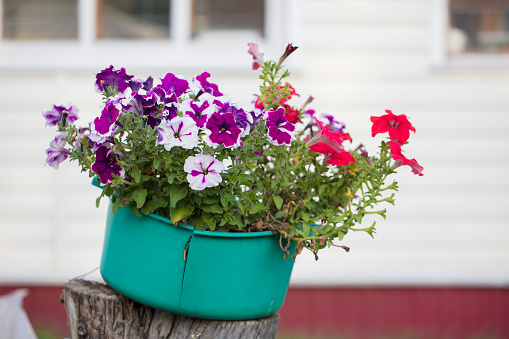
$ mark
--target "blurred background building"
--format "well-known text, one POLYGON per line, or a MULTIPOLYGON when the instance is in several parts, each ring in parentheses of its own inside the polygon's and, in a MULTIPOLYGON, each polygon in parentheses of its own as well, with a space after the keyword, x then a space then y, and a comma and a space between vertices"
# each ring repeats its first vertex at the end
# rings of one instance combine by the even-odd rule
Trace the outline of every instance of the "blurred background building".
POLYGON ((258 73, 251 70, 251 57, 247 53, 247 42, 257 42, 267 58, 278 59, 289 41, 300 47, 289 59, 290 79, 302 102, 310 95, 316 98, 310 107, 345 123, 354 140, 353 147, 362 142, 374 153, 380 137, 373 141, 370 134, 370 115, 382 115, 386 109, 409 116, 417 131, 406 148, 406 157, 416 158, 425 169, 423 177, 414 176, 407 167, 399 169, 400 190, 386 220, 379 220, 375 240, 364 234, 348 234, 343 243, 352 249, 348 254, 339 249, 323 250, 317 263, 309 252, 297 259, 286 304, 281 311, 280 335, 300 333, 308 337, 329 334, 366 338, 393 337, 426 338, 509 338, 509 137, 509 0, 42 0, 0 0, 0 294, 21 287, 29 287, 30 294, 25 300, 25 308, 34 326, 65 334, 65 311, 58 299, 64 282, 99 267, 107 203, 94 207, 98 192, 75 164, 63 163, 58 171, 45 165, 45 150, 54 136, 54 128, 45 128, 42 113, 55 104, 74 104, 81 110, 79 123, 90 121, 100 112, 101 96, 93 90, 94 74, 111 64, 143 79, 152 74, 156 78, 170 72, 188 77, 207 71, 223 91, 247 107, 258 89, 258 73))

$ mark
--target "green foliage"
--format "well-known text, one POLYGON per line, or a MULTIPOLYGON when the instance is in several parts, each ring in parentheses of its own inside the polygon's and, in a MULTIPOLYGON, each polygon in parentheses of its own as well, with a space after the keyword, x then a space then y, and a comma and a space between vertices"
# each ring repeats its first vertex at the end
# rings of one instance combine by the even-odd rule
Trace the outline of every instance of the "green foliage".
MULTIPOLYGON (((396 182, 387 184, 388 177, 394 173, 389 145, 383 142, 377 155, 368 158, 359 154, 360 148, 350 152, 356 161, 344 166, 330 166, 321 154, 310 151, 307 140, 319 131, 311 124, 302 127, 291 145, 276 146, 267 139, 268 128, 264 123, 257 124, 242 140, 242 147, 230 150, 222 146, 213 148, 206 144, 200 144, 200 151, 214 156, 217 160, 230 163, 221 174, 222 181, 216 186, 197 191, 190 188, 183 165, 187 158, 196 154, 198 150, 174 147, 169 151, 156 142, 158 134, 147 123, 147 117, 134 114, 123 114, 122 119, 122 132, 115 134, 113 149, 119 154, 118 163, 125 171, 124 176, 115 176, 113 181, 104 186, 96 204, 105 196, 111 198, 114 214, 120 208, 127 207, 140 216, 154 213, 170 219, 175 224, 179 222, 190 224, 198 229, 223 232, 261 231, 270 230, 279 232, 282 236, 297 242, 297 255, 304 247, 315 253, 325 247, 338 246, 349 231, 365 232, 371 236, 375 233, 375 223, 368 227, 359 226, 367 215, 375 214, 385 218, 385 209, 377 206, 385 203, 394 204, 394 192, 398 187, 396 182)), ((274 61, 268 61, 262 66, 259 102, 266 110, 279 108, 292 97, 293 88, 283 81, 291 74, 274 61)), ((72 125, 60 126, 60 130, 67 132, 66 141, 70 146, 79 141, 79 147, 73 148, 70 159, 78 161, 84 171, 95 176, 91 168, 96 156, 88 138, 79 138, 81 131, 72 125)), ((302 117, 303 108, 298 109, 302 117)), ((112 92, 104 95, 110 97, 112 92)))

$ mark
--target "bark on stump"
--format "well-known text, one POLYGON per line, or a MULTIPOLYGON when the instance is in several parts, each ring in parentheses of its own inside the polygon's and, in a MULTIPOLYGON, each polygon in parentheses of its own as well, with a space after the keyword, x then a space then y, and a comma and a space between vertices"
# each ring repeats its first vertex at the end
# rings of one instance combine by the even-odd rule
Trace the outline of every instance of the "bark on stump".
POLYGON ((258 338, 262 339, 275 337, 279 321, 279 315, 275 314, 264 318, 245 321, 221 321, 193 318, 164 311, 147 306, 134 301, 117 292, 105 284, 78 279, 66 282, 60 299, 65 305, 69 325, 73 339, 120 338, 193 338, 199 339, 218 338, 258 338))

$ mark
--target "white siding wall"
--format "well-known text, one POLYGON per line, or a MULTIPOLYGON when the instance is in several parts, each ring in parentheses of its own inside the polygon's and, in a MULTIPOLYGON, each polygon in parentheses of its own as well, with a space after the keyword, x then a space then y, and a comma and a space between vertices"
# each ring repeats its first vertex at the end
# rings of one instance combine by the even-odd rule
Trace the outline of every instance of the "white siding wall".
MULTIPOLYGON (((369 116, 383 114, 385 109, 409 116, 417 130, 406 147, 406 156, 417 159, 425 168, 423 177, 414 176, 407 167, 399 172, 400 190, 394 208, 390 208, 386 222, 381 220, 374 240, 363 234, 349 234, 343 243, 353 248, 349 254, 337 248, 323 251, 317 263, 307 252, 298 258, 292 279, 295 285, 395 284, 504 285, 509 283, 509 152, 509 68, 435 69, 430 67, 429 46, 430 23, 429 0, 301 0, 301 38, 294 43, 300 47, 300 69, 292 75, 292 83, 304 101, 309 93, 316 98, 313 106, 318 112, 331 113, 346 124, 355 143, 362 142, 375 152, 376 143, 371 140, 369 116)), ((53 128, 45 128, 41 113, 54 103, 65 104, 71 102, 80 108, 83 121, 89 121, 98 111, 100 98, 92 89, 93 71, 35 71, 0 71, 0 282, 21 283, 61 282, 99 266, 106 203, 96 210, 95 202, 98 192, 74 164, 62 164, 59 171, 44 166, 44 152, 54 135, 53 128)), ((257 74, 253 72, 235 74, 211 70, 214 79, 226 93, 247 104, 257 89, 257 74)), ((149 72, 157 77, 168 71, 191 76, 202 69, 191 70, 157 69, 149 72)), ((135 69, 127 70, 141 77, 146 75, 135 69)), ((251 62, 246 54, 246 66, 251 62)))

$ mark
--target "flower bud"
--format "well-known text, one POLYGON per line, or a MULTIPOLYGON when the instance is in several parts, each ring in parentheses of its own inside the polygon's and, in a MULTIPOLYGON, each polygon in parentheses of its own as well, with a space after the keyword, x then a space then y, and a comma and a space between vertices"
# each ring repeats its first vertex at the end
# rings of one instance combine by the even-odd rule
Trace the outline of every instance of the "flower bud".
POLYGON ((372 161, 369 156, 367 152, 363 149, 361 149, 360 152, 361 157, 366 161, 366 163, 369 167, 373 167, 373 165, 372 161))
POLYGON ((298 47, 297 46, 293 46, 292 43, 289 43, 286 48, 284 53, 283 54, 280 58, 278 63, 278 67, 280 67, 282 64, 290 54, 294 52, 298 47))

